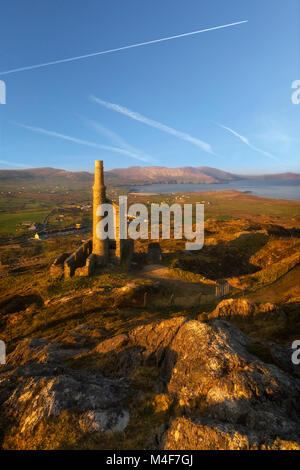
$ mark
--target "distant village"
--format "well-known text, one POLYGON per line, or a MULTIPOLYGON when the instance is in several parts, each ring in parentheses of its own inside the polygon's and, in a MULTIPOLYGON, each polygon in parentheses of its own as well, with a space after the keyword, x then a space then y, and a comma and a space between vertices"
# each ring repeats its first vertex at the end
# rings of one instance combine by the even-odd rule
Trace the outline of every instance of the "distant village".
POLYGON ((85 233, 89 231, 89 226, 77 221, 74 223, 74 211, 90 212, 92 208, 92 204, 85 204, 83 205, 71 205, 67 206, 63 209, 53 209, 45 218, 42 222, 24 221, 19 224, 19 229, 28 231, 34 234, 32 238, 36 240, 41 240, 45 239, 72 235, 81 233, 85 233), (71 225, 68 224, 73 221, 71 225))
MULTIPOLYGON (((42 222, 37 222, 34 220, 26 220, 19 223, 16 230, 24 232, 26 231, 32 233, 31 239, 36 240, 42 240, 60 237, 70 236, 89 232, 91 228, 90 224, 82 221, 91 218, 92 204, 88 203, 84 204, 71 204, 67 205, 62 208, 57 208, 53 209, 47 214, 42 222), (83 217, 83 213, 86 213, 86 217, 83 217)), ((168 203, 178 203, 182 204, 190 199, 189 195, 172 193, 171 195, 169 194, 163 199, 159 201, 161 204, 168 203)), ((199 204, 211 205, 210 201, 201 200, 196 202, 199 204)), ((143 196, 143 193, 131 193, 134 199, 139 196, 143 196)), ((144 201, 148 204, 151 204, 151 199, 144 201)))

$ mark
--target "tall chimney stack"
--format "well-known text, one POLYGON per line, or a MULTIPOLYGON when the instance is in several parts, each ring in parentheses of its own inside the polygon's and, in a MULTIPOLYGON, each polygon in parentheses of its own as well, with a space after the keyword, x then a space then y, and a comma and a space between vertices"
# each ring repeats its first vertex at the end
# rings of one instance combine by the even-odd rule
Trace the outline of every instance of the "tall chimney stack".
POLYGON ((108 244, 109 240, 107 239, 103 240, 97 236, 96 232, 98 224, 104 216, 97 216, 97 209, 99 205, 106 203, 106 187, 104 183, 103 161, 95 160, 95 177, 93 189, 93 252, 97 257, 97 265, 106 265, 108 260, 109 246, 108 244))

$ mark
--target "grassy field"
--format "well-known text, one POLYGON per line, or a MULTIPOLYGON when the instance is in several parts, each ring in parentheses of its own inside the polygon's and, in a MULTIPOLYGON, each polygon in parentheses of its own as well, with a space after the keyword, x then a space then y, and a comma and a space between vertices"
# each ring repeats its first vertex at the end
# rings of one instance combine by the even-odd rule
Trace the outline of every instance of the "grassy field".
MULTIPOLYGON (((236 191, 229 190, 227 191, 210 191, 198 193, 186 193, 178 198, 178 196, 171 194, 151 195, 151 202, 160 203, 164 201, 169 204, 176 202, 180 204, 187 203, 200 203, 204 201, 205 209, 205 219, 212 218, 219 220, 227 220, 250 217, 259 220, 267 220, 271 219, 276 220, 293 225, 293 223, 300 221, 300 202, 276 199, 270 199, 246 194, 236 191)), ((146 203, 150 200, 150 196, 137 195, 129 197, 129 202, 142 202, 146 203)))
MULTIPOLYGON (((56 209, 68 212, 71 217, 67 217, 68 226, 79 222, 85 225, 91 225, 91 212, 76 213, 70 214, 69 208, 92 203, 92 192, 91 187, 69 187, 65 188, 57 187, 39 187, 35 188, 29 187, 7 187, 2 184, 0 195, 0 233, 16 234, 17 225, 25 221, 42 222, 45 216, 52 211, 56 209)), ((109 188, 108 193, 108 197, 117 201, 119 194, 128 194, 128 189, 114 188, 109 188)), ((49 227, 63 226, 63 224, 56 224, 52 217, 49 221, 49 227)))
POLYGON ((42 222, 44 218, 48 212, 47 210, 42 210, 32 211, 28 210, 26 211, 11 213, 0 214, 0 233, 17 233, 18 229, 25 230, 19 225, 23 222, 29 221, 34 222, 42 222))

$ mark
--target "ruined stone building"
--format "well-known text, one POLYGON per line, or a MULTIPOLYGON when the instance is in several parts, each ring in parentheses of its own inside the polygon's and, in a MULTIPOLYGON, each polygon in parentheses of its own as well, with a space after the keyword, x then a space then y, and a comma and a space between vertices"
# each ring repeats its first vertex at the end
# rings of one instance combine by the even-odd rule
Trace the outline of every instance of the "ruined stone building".
POLYGON ((130 239, 120 239, 119 232, 119 208, 117 204, 113 204, 106 196, 106 188, 104 181, 103 161, 95 161, 95 176, 93 190, 93 237, 84 243, 73 253, 63 253, 55 260, 50 269, 51 276, 55 277, 59 277, 63 275, 67 278, 76 275, 85 275, 90 276, 99 268, 104 267, 111 263, 120 264, 129 266, 134 250, 134 241, 130 239), (115 239, 101 239, 97 234, 97 227, 103 216, 98 215, 97 210, 100 204, 110 203, 114 206, 116 215, 114 231, 115 235, 115 239))

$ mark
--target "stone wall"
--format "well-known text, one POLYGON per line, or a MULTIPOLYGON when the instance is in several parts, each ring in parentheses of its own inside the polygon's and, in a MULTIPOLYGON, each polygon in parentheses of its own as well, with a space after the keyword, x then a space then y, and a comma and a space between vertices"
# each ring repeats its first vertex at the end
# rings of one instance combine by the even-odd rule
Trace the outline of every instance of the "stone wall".
POLYGON ((50 276, 54 278, 62 277, 64 273, 64 263, 67 258, 72 254, 70 253, 62 253, 60 256, 55 259, 50 268, 50 276))
MULTIPOLYGON (((75 276, 73 275, 84 276, 90 276, 94 273, 97 266, 99 267, 99 256, 92 253, 93 249, 93 243, 91 239, 84 243, 73 253, 64 253, 57 258, 50 267, 50 276, 56 278, 64 276, 66 279, 75 276)), ((115 240, 117 241, 110 240, 109 261, 116 264, 120 264, 124 267, 129 268, 132 261, 132 257, 134 252, 134 241, 130 239, 126 240, 115 240)))
POLYGON ((85 266, 86 264, 87 259, 92 252, 92 239, 91 239, 86 242, 82 244, 79 248, 66 259, 64 263, 64 273, 66 278, 74 276, 77 268, 81 268, 85 266))

